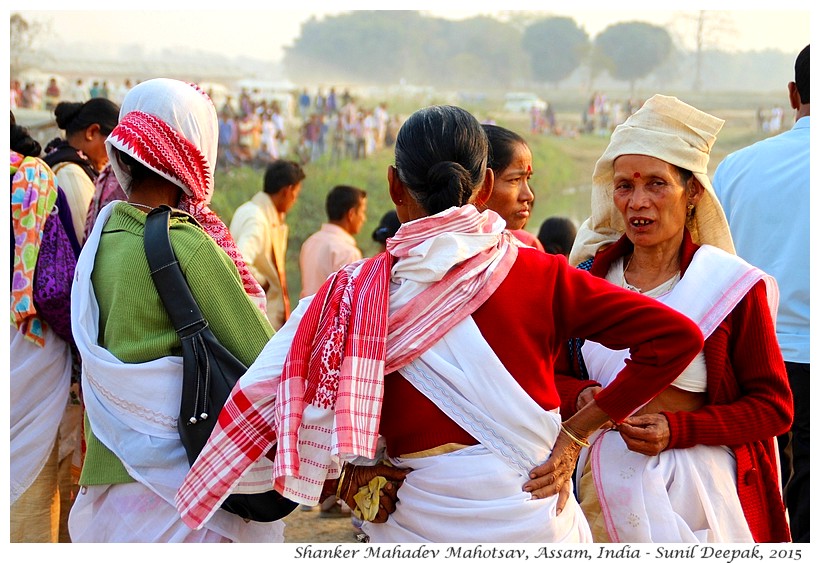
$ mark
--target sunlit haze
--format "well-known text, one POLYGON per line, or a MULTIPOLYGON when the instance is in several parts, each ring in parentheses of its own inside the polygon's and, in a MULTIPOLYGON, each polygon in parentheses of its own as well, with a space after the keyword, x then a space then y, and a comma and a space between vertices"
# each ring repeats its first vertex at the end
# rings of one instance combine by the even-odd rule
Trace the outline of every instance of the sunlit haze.
MULTIPOLYGON (((203 9, 201 5, 176 0, 165 2, 151 1, 139 3, 139 10, 111 10, 111 3, 87 2, 60 4, 49 2, 28 2, 20 12, 24 18, 40 22, 46 27, 48 36, 61 43, 92 43, 103 48, 116 48, 123 45, 138 44, 146 52, 172 47, 215 52, 231 57, 241 56, 274 61, 281 59, 284 49, 299 36, 301 24, 312 17, 320 18, 356 9, 373 9, 372 3, 356 2, 301 2, 296 5, 315 7, 303 10, 273 10, 270 3, 241 2, 236 10, 203 9), (65 11, 66 6, 82 9, 65 11)), ((550 9, 550 2, 514 2, 510 4, 493 3, 492 8, 469 11, 447 8, 455 2, 419 3, 390 3, 391 8, 425 10, 431 15, 456 19, 478 15, 488 15, 515 20, 517 15, 512 9, 537 11, 540 16, 558 15, 571 17, 593 37, 611 24, 624 21, 639 20, 663 26, 670 31, 684 49, 693 49, 698 6, 678 2, 664 3, 669 9, 657 10, 659 3, 647 4, 654 9, 640 9, 640 4, 623 2, 620 10, 595 10, 596 2, 576 2, 578 10, 550 9), (509 9, 505 12, 499 10, 502 6, 509 9)), ((775 10, 771 3, 745 2, 745 6, 758 8, 739 10, 713 2, 709 7, 708 22, 713 28, 706 33, 705 46, 731 52, 773 49, 795 54, 810 41, 810 10, 807 5, 801 10, 801 2, 789 3, 785 10, 775 10)), ((478 6, 487 6, 487 2, 478 2, 478 6)))

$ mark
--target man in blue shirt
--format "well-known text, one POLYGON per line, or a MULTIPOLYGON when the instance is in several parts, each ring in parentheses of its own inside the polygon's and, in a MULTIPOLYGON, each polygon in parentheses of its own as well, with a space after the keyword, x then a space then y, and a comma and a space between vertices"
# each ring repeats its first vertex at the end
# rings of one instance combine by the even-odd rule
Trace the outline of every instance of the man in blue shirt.
POLYGON ((810 91, 809 50, 808 44, 796 58, 794 81, 788 84, 790 104, 796 112, 794 127, 786 132, 761 141, 727 156, 719 165, 714 176, 714 188, 726 213, 738 255, 776 278, 780 291, 780 300, 776 324, 777 336, 787 368, 794 398, 795 418, 789 435, 779 437, 784 486, 784 499, 788 509, 793 542, 809 542, 809 513, 810 509, 809 480, 809 448, 810 282, 810 91))

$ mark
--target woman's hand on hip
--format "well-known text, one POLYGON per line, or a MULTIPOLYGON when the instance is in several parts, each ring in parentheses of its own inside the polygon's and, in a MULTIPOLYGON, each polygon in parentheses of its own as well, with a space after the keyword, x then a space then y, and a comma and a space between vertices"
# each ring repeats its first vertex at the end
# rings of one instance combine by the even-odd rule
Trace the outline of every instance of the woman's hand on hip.
POLYGON ((378 509, 372 511, 373 515, 372 519, 366 517, 362 519, 378 523, 386 522, 390 514, 395 511, 398 500, 397 493, 406 476, 411 470, 397 468, 386 464, 381 463, 371 466, 346 464, 342 481, 339 487, 339 497, 355 511, 358 507, 364 515, 370 512, 366 506, 362 506, 359 500, 369 505, 365 489, 372 487, 378 497, 378 509), (380 483, 376 480, 380 477, 385 480, 380 483))
POLYGON ((530 480, 524 484, 523 491, 531 493, 533 499, 543 499, 558 494, 557 513, 562 511, 571 493, 571 479, 575 469, 577 460, 581 447, 561 432, 558 437, 552 452, 545 463, 533 469, 530 473, 530 480))

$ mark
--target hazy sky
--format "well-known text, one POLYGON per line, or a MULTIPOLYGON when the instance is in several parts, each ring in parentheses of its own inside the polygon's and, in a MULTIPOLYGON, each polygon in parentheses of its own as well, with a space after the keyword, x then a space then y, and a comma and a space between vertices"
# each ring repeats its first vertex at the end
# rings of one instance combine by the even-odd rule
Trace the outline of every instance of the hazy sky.
MULTIPOLYGON (((385 2, 339 1, 289 1, 287 5, 299 5, 303 10, 277 10, 277 0, 267 2, 231 0, 219 4, 236 4, 235 10, 203 9, 203 2, 145 0, 128 4, 127 7, 139 6, 139 11, 111 11, 112 2, 87 1, 58 3, 33 0, 23 4, 22 16, 46 22, 49 34, 66 41, 77 40, 107 46, 138 43, 146 50, 185 46, 199 50, 215 50, 230 56, 245 55, 263 59, 279 59, 284 46, 291 44, 299 34, 301 24, 312 16, 321 17, 346 10, 384 8, 385 2)), ((713 10, 711 22, 721 21, 721 32, 710 35, 710 43, 728 51, 743 51, 773 48, 796 54, 810 41, 810 9, 807 2, 792 1, 787 4, 788 10, 774 10, 772 2, 745 1, 743 10, 732 9, 739 3, 716 2, 700 5, 696 2, 618 2, 619 10, 595 10, 602 2, 576 1, 577 10, 551 9, 550 5, 566 5, 571 2, 543 0, 536 2, 471 2, 477 8, 469 12, 453 8, 465 3, 448 1, 433 2, 389 2, 389 8, 426 10, 437 16, 456 18, 498 12, 498 8, 542 11, 546 14, 572 16, 592 37, 609 25, 619 21, 640 20, 664 26, 683 41, 685 47, 692 48, 693 44, 686 35, 695 33, 693 19, 699 8, 713 10)), ((19 0, 12 0, 12 11, 19 4, 19 0)), ((608 9, 615 5, 611 1, 605 4, 608 9)))

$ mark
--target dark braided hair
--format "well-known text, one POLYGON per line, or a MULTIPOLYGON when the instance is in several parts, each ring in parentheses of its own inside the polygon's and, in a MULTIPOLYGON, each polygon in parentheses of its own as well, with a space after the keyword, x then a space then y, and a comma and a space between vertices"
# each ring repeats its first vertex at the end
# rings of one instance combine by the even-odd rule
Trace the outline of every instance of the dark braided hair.
POLYGON ((474 192, 482 185, 486 173, 488 153, 488 143, 486 135, 478 121, 467 111, 454 106, 431 106, 417 111, 408 118, 398 133, 395 148, 395 160, 399 178, 409 189, 416 201, 430 214, 436 214, 454 206, 461 206, 468 203, 474 192))

